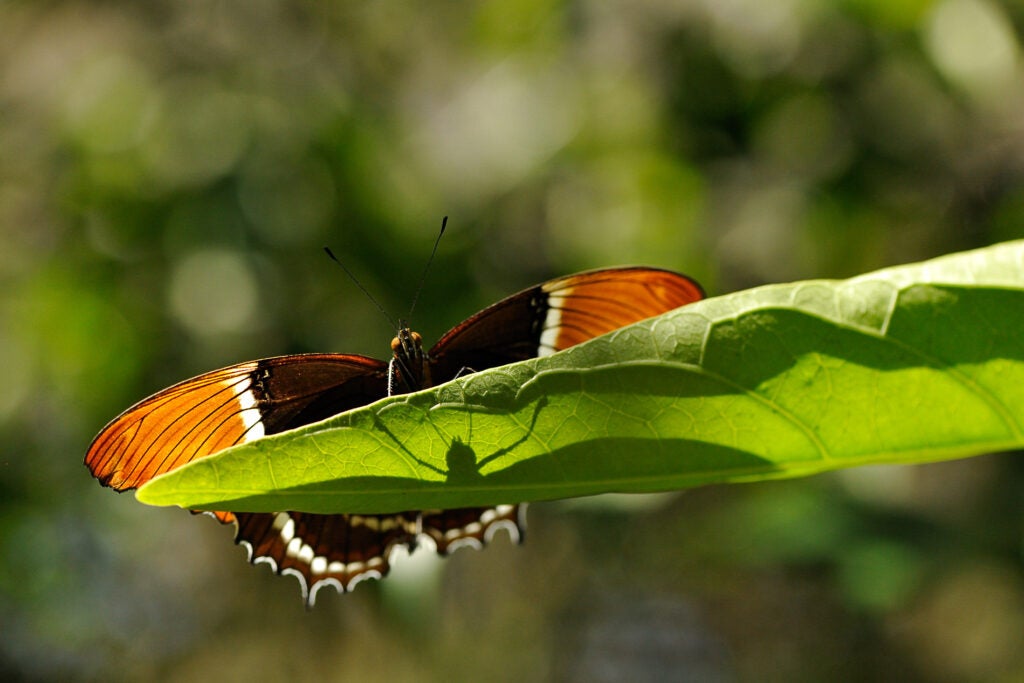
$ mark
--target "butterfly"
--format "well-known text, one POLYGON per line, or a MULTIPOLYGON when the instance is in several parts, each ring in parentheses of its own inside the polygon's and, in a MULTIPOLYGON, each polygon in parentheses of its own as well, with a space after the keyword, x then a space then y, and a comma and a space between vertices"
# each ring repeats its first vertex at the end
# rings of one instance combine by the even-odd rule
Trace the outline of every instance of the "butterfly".
MULTIPOLYGON (((554 353, 629 324, 652 317, 703 298, 701 286, 684 275, 656 268, 620 267, 578 273, 531 287, 493 304, 451 329, 427 352, 420 336, 402 320, 391 344, 392 356, 389 362, 359 355, 320 353, 280 356, 240 363, 186 380, 136 403, 104 427, 89 448, 84 463, 102 484, 121 491, 137 488, 154 477, 234 445, 316 422, 396 393, 406 393, 443 383, 469 371, 477 371, 554 353)), ((421 533, 431 537, 442 556, 462 546, 482 547, 498 529, 506 529, 515 541, 521 540, 525 526, 525 503, 488 508, 416 511, 376 515, 344 514, 212 512, 221 523, 236 525, 235 541, 248 549, 250 563, 269 563, 277 573, 297 576, 307 605, 313 606, 318 589, 330 584, 343 594, 362 580, 387 575, 391 549, 403 544, 412 552, 421 533)))

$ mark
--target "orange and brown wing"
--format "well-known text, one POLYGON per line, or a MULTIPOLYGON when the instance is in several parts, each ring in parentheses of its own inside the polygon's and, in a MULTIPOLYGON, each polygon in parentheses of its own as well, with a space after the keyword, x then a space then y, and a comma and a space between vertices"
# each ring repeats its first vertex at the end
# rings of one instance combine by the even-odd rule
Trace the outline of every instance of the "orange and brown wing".
POLYGON ((301 426, 368 403, 386 395, 386 363, 361 356, 330 354, 304 354, 253 361, 210 372, 174 385, 134 405, 107 425, 92 442, 84 462, 99 481, 120 491, 138 487, 154 477, 192 461, 246 441, 301 426))
POLYGON ((681 274, 666 270, 638 267, 622 267, 584 272, 558 279, 521 291, 483 310, 449 331, 430 351, 431 375, 435 384, 447 381, 466 370, 477 371, 556 352, 641 320, 658 315, 703 298, 704 292, 695 281, 681 274))
POLYGON ((547 355, 639 321, 662 314, 704 298, 704 292, 694 280, 674 272, 648 268, 622 268, 588 272, 551 281, 540 287, 546 295, 547 309, 540 336, 539 355, 547 355))

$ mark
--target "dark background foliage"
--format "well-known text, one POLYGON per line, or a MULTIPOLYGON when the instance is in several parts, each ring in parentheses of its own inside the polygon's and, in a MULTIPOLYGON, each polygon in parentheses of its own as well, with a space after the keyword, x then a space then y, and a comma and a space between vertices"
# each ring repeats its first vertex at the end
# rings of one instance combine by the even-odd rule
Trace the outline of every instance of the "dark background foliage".
POLYGON ((80 463, 90 439, 114 414, 155 389, 220 365, 281 353, 334 350, 385 356, 392 329, 319 249, 329 244, 394 316, 406 312, 442 214, 452 217, 414 318, 428 340, 491 301, 540 280, 585 268, 639 262, 688 271, 714 295, 768 282, 839 277, 1019 237, 1024 233, 1024 71, 1020 5, 989 0, 615 0, 422 3, 393 0, 347 3, 247 0, 188 2, 9 2, 0 4, 0 284, 0 678, 7 680, 671 680, 1018 680, 1024 676, 1024 569, 1021 556, 1024 472, 1011 454, 931 466, 866 468, 798 481, 534 505, 526 544, 515 548, 502 537, 483 553, 463 551, 443 562, 423 553, 397 563, 392 577, 343 596, 324 591, 314 612, 304 613, 294 581, 246 565, 227 528, 177 510, 148 508, 97 486, 80 463))

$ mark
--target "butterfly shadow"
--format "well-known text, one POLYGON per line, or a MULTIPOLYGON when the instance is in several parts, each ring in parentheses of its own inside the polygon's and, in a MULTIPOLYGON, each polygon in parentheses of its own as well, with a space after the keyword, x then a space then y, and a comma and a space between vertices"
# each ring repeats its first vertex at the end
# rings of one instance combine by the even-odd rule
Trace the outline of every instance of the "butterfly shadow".
POLYGON ((472 441, 472 413, 469 417, 469 434, 465 441, 458 435, 450 437, 444 434, 432 422, 430 425, 442 440, 451 439, 446 452, 444 469, 419 457, 408 448, 397 435, 393 433, 376 414, 373 419, 375 427, 388 437, 403 453, 420 465, 445 478, 446 484, 463 485, 481 481, 485 478, 481 472, 488 464, 512 452, 529 440, 532 436, 540 413, 548 404, 547 397, 542 396, 535 403, 529 426, 524 434, 514 442, 493 452, 481 459, 469 442, 472 441))

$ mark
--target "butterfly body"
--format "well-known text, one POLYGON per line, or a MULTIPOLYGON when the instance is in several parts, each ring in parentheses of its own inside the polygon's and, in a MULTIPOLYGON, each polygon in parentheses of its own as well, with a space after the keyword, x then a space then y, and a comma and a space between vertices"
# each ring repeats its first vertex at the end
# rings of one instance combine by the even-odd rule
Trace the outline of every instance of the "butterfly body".
MULTIPOLYGON (((397 393, 406 393, 433 386, 464 374, 548 354, 702 298, 701 287, 681 274, 651 268, 617 268, 582 273, 544 283, 501 300, 448 331, 428 352, 423 349, 422 338, 403 321, 391 345, 393 355, 389 362, 356 355, 321 353, 274 357, 237 364, 186 380, 137 403, 108 424, 92 442, 84 462, 101 483, 120 491, 134 489, 160 474, 241 443, 309 424, 397 393)), ((270 563, 277 572, 298 576, 307 603, 313 605, 318 588, 331 584, 343 593, 362 580, 386 575, 390 550, 400 544, 412 549, 421 533, 433 538, 439 553, 446 554, 463 545, 483 546, 498 529, 506 529, 515 540, 522 538, 524 505, 505 505, 492 508, 422 511, 377 515, 338 514, 214 512, 220 522, 237 524, 236 541, 249 549, 250 561, 270 563)))
POLYGON ((428 357, 422 348, 422 338, 420 334, 412 331, 407 322, 403 320, 400 324, 399 329, 391 344, 393 357, 389 364, 388 376, 389 380, 388 394, 403 393, 395 387, 395 379, 400 380, 405 392, 411 392, 431 386, 431 376, 428 357))

